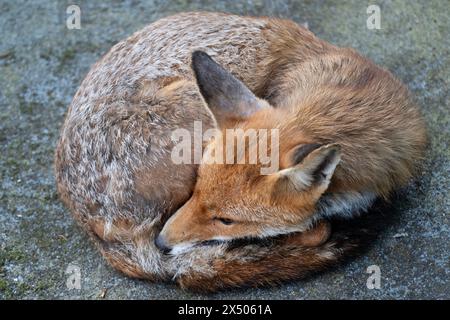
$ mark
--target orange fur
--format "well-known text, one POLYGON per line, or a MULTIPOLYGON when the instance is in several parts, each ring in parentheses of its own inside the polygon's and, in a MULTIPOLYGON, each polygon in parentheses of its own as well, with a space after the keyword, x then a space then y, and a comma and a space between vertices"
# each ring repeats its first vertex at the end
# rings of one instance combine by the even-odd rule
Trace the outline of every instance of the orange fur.
POLYGON ((335 263, 355 248, 357 240, 343 236, 337 231, 330 236, 321 222, 315 227, 317 212, 334 205, 333 198, 323 201, 329 195, 344 193, 351 195, 369 190, 377 196, 386 198, 392 190, 405 184, 413 175, 424 150, 425 135, 423 122, 406 89, 392 74, 350 49, 339 48, 315 37, 311 32, 291 21, 267 18, 251 18, 219 13, 193 12, 179 14, 159 20, 114 46, 91 70, 79 88, 69 108, 57 147, 55 159, 55 172, 58 191, 62 200, 94 241, 110 264, 130 276, 153 280, 175 279, 183 288, 207 291, 247 285, 274 284, 285 280, 296 279, 335 263), (280 132, 280 169, 285 171, 268 176, 259 175, 260 165, 218 165, 174 164, 169 156, 174 144, 170 134, 176 129, 185 128, 193 133, 192 125, 195 120, 203 121, 203 128, 277 128, 280 132), (248 90, 239 87, 230 112, 225 111, 205 97, 190 64, 192 51, 205 51, 248 90), (161 230, 169 246, 188 241, 193 243, 220 237, 232 239, 256 236, 265 240, 235 245, 226 242, 194 247, 177 255, 166 255, 157 249, 154 242, 161 230), (320 181, 308 187, 292 179, 298 172, 312 172, 321 163, 326 169, 320 181), (303 232, 271 238, 267 228, 272 228, 272 235, 294 230, 303 232), (217 218, 239 220, 239 225, 223 225, 217 218), (304 146, 308 151, 297 164, 293 159, 304 146), (240 101, 238 95, 255 93, 255 99, 240 101), (315 143, 323 146, 313 149, 315 143))

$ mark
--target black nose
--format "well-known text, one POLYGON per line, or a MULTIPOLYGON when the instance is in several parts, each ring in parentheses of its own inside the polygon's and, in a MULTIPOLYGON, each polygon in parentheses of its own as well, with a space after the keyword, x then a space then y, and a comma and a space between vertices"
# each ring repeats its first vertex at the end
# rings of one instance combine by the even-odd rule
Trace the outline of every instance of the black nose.
POLYGON ((157 248, 161 251, 166 254, 170 252, 171 248, 169 247, 165 241, 164 237, 163 237, 160 235, 159 234, 155 240, 155 244, 157 248))

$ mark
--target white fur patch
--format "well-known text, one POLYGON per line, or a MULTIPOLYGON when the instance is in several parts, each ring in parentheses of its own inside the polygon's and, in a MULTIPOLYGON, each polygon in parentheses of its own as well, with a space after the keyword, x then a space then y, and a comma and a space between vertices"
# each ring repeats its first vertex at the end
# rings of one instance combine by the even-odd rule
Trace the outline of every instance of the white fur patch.
POLYGON ((324 251, 319 253, 318 252, 318 256, 325 259, 330 260, 334 259, 335 257, 334 253, 329 251, 324 251))
POLYGON ((297 232, 303 232, 309 229, 310 225, 311 225, 309 221, 306 222, 301 224, 302 225, 286 227, 272 228, 268 228, 263 230, 260 235, 260 238, 271 237, 283 234, 287 234, 297 232))
POLYGON ((286 168, 288 169, 284 169, 279 172, 280 175, 285 176, 292 182, 296 190, 304 190, 311 186, 313 180, 312 176, 308 174, 297 168, 286 168))
POLYGON ((317 212, 319 217, 314 216, 318 218, 324 217, 339 216, 346 218, 351 218, 358 215, 362 212, 367 211, 373 203, 377 197, 375 193, 371 192, 347 192, 343 193, 336 193, 328 195, 324 195, 319 201, 317 205, 317 212))
POLYGON ((193 243, 180 243, 182 244, 178 244, 173 247, 172 248, 170 252, 171 255, 178 255, 187 251, 193 247, 193 243))
POLYGON ((213 237, 212 240, 223 241, 228 241, 232 239, 231 237, 219 236, 215 236, 217 237, 213 237))

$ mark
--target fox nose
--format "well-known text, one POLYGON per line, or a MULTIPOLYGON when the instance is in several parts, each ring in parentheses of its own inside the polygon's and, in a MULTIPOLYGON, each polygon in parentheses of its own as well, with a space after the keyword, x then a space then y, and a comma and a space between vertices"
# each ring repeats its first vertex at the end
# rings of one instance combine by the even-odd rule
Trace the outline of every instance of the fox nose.
POLYGON ((161 234, 156 237, 155 242, 156 247, 165 254, 169 253, 171 249, 167 244, 163 236, 162 237, 161 234))

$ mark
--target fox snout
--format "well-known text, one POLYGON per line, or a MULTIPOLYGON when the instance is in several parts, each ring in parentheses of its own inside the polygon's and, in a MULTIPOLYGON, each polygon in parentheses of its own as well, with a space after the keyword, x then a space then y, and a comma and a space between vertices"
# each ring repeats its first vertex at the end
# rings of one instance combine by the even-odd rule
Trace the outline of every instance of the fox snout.
POLYGON ((155 246, 161 251, 166 254, 175 254, 186 251, 187 249, 204 240, 202 231, 204 225, 203 221, 196 221, 198 220, 193 213, 197 210, 191 207, 192 199, 186 204, 188 208, 180 208, 165 224, 163 228, 155 240, 155 246))
POLYGON ((155 242, 155 244, 158 249, 165 254, 167 254, 170 252, 171 248, 167 243, 164 237, 160 234, 156 237, 155 242))

